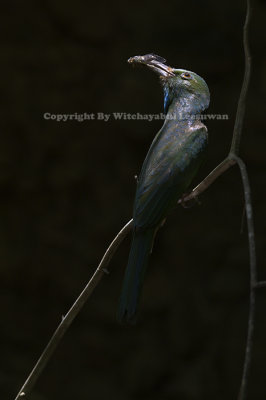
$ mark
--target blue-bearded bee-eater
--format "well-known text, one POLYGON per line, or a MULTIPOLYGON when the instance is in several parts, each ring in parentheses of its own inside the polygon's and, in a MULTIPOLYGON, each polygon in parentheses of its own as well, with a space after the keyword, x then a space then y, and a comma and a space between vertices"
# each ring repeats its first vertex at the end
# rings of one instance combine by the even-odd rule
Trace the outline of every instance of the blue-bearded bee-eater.
POLYGON ((142 166, 141 172, 138 178, 133 215, 133 237, 118 310, 118 321, 135 322, 137 308, 150 253, 152 249, 155 234, 169 213, 176 205, 192 181, 205 157, 208 139, 207 129, 200 119, 200 113, 208 107, 210 98, 208 86, 200 76, 193 72, 170 67, 165 64, 166 60, 153 54, 149 54, 142 56, 136 56, 129 59, 129 63, 137 63, 145 65, 158 74, 163 87, 165 122, 153 141, 142 166))

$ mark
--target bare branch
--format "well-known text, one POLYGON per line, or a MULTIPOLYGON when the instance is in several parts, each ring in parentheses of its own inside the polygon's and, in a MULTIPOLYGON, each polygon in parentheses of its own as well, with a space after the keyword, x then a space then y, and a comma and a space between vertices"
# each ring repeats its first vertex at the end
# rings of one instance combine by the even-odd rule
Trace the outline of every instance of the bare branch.
POLYGON ((254 330, 255 310, 255 289, 257 285, 256 255, 255 244, 254 224, 253 219, 253 213, 251 200, 250 187, 247 171, 246 167, 244 163, 239 157, 235 156, 235 159, 240 169, 244 191, 245 201, 245 208, 247 221, 248 231, 249 248, 250 264, 250 299, 249 310, 248 325, 247 340, 245 354, 245 358, 242 379, 239 394, 238 400, 245 400, 247 397, 247 390, 248 378, 250 369, 253 345, 254 330))
POLYGON ((241 139, 243 128, 243 124, 246 106, 246 101, 251 72, 251 58, 249 46, 249 42, 248 37, 251 12, 250 0, 247 0, 247 4, 246 17, 244 26, 243 31, 243 40, 245 60, 245 69, 243 82, 238 103, 237 111, 236 116, 230 153, 239 154, 240 141, 241 139))
POLYGON ((15 400, 25 399, 32 389, 43 370, 53 354, 59 343, 71 324, 82 308, 103 276, 107 272, 107 268, 116 251, 124 239, 132 229, 133 223, 132 218, 120 231, 107 249, 99 265, 88 283, 74 303, 57 328, 36 364, 25 382, 16 397, 15 400))
POLYGON ((251 70, 251 57, 249 47, 249 37, 248 37, 251 12, 250 0, 247 0, 246 18, 243 30, 243 40, 245 60, 245 68, 244 77, 238 104, 232 142, 229 156, 237 162, 240 169, 244 191, 245 201, 245 206, 248 230, 249 249, 250 259, 250 299, 247 338, 244 365, 238 400, 246 400, 247 396, 247 387, 252 355, 255 314, 255 287, 257 283, 256 258, 255 241, 253 215, 252 205, 251 200, 249 180, 245 164, 238 156, 241 137, 242 135, 244 118, 246 106, 247 93, 250 80, 251 70))
POLYGON ((228 169, 236 163, 237 162, 233 159, 229 157, 228 157, 224 160, 199 184, 186 196, 179 200, 178 203, 181 203, 189 201, 196 197, 197 197, 207 189, 214 181, 228 169))

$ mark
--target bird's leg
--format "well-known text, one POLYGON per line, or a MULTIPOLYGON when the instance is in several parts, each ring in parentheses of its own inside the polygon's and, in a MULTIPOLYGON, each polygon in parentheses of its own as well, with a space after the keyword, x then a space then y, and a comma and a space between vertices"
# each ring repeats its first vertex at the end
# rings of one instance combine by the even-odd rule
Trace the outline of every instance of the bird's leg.
POLYGON ((183 208, 190 208, 194 206, 196 204, 200 205, 201 203, 198 198, 199 197, 194 197, 193 199, 186 201, 185 198, 191 193, 189 192, 185 192, 181 197, 178 202, 179 205, 180 203, 183 208))

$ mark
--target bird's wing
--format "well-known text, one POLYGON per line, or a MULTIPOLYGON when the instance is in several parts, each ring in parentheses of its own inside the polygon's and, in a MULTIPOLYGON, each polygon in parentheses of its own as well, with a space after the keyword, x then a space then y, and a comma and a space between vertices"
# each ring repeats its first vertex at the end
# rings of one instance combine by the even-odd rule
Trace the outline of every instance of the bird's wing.
POLYGON ((156 137, 144 162, 140 176, 136 193, 134 208, 134 223, 137 228, 144 228, 158 225, 160 222, 177 203, 178 200, 187 188, 197 171, 203 159, 207 144, 207 128, 203 126, 181 135, 174 136, 172 133, 166 136, 164 132, 158 133, 164 137, 156 137))

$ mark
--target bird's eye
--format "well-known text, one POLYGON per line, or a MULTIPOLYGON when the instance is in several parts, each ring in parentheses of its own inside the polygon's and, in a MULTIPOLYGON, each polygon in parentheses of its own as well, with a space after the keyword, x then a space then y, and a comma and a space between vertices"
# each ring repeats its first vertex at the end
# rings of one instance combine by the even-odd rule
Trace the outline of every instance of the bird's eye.
POLYGON ((184 79, 192 79, 192 76, 187 72, 184 73, 180 76, 184 79))

